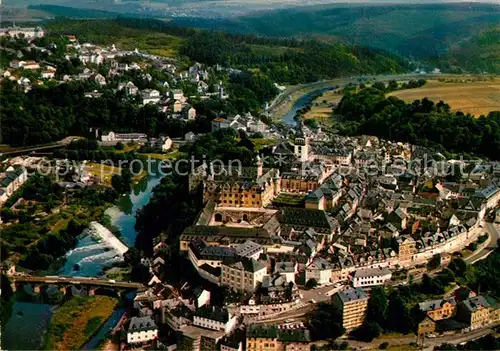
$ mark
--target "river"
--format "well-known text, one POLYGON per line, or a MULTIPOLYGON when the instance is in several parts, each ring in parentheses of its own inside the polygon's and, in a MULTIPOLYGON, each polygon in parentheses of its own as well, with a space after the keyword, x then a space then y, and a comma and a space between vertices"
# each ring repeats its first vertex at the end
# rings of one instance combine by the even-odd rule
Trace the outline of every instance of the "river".
MULTIPOLYGON (((48 327, 53 310, 56 305, 32 302, 14 302, 13 311, 4 331, 2 339, 2 348, 14 350, 30 350, 39 349, 43 343, 43 336, 48 327)), ((137 235, 135 228, 136 220, 135 216, 136 212, 150 201, 154 187, 159 184, 162 178, 160 174, 154 174, 146 176, 139 182, 133 185, 133 190, 127 195, 120 198, 117 205, 107 209, 105 213, 110 217, 111 224, 118 228, 121 234, 120 238, 128 247, 133 246, 137 235)), ((103 269, 113 264, 113 253, 101 246, 90 235, 81 235, 75 248, 66 255, 67 261, 58 273, 59 275, 74 276, 97 276, 103 273, 103 269), (80 268, 77 272, 73 269, 75 264, 79 264, 80 268)), ((124 313, 124 309, 117 309, 95 336, 85 345, 84 349, 91 349, 96 347, 106 335, 109 330, 115 325, 124 313)), ((42 301, 34 296, 31 300, 38 300, 42 301)))
POLYGON ((334 88, 333 86, 328 86, 330 87, 325 87, 314 90, 302 96, 297 100, 289 111, 284 115, 283 120, 287 125, 294 126, 297 124, 295 117, 298 111, 307 105, 308 105, 311 99, 315 95, 323 93, 334 88))
MULTIPOLYGON (((152 191, 156 185, 160 183, 162 176, 157 173, 146 176, 138 183, 133 185, 133 190, 127 195, 123 196, 119 199, 118 204, 107 209, 105 213, 110 218, 110 223, 120 231, 120 239, 129 247, 134 245, 137 234, 135 228, 136 220, 135 216, 138 210, 148 203, 152 195, 152 191)), ((92 236, 84 234, 81 235, 75 248, 67 253, 65 263, 58 273, 58 275, 71 276, 98 276, 103 273, 103 269, 112 265, 120 260, 115 252, 96 240, 92 236), (79 265, 77 269, 75 265, 79 265)))

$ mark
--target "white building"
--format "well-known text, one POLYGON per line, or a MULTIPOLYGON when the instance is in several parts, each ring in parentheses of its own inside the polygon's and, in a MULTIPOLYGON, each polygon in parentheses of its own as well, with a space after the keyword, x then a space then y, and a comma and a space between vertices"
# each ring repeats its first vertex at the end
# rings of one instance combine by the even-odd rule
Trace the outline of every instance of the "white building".
POLYGON ((298 264, 295 262, 288 261, 286 262, 276 262, 274 269, 274 273, 278 273, 285 276, 287 281, 288 282, 294 282, 295 280, 295 276, 298 271, 298 264))
POLYGON ((27 171, 25 167, 20 167, 16 169, 9 167, 6 172, 0 174, 0 204, 4 203, 7 199, 25 183, 28 178, 27 171))
POLYGON ((307 137, 305 138, 298 137, 295 139, 294 146, 294 153, 298 159, 299 161, 304 162, 308 160, 309 156, 309 141, 307 137))
POLYGON ((182 90, 178 89, 176 89, 172 91, 173 98, 174 102, 176 100, 182 101, 181 102, 185 101, 185 98, 182 90))
POLYGON ((126 83, 119 83, 118 88, 119 91, 124 90, 127 96, 128 95, 137 95, 137 94, 139 91, 139 89, 135 86, 133 82, 130 81, 126 83))
POLYGON ((150 104, 148 103, 157 104, 160 100, 160 93, 158 90, 152 89, 144 89, 144 90, 140 92, 141 98, 142 96, 142 101, 143 105, 150 104))
POLYGON ((204 306, 197 309, 194 315, 193 321, 193 325, 203 328, 218 331, 222 331, 228 334, 236 327, 237 323, 237 316, 232 314, 225 308, 218 307, 214 306, 204 306))
POLYGON ((307 283, 310 279, 314 279, 319 285, 326 284, 331 282, 332 272, 332 264, 325 259, 320 257, 316 257, 310 265, 306 267, 306 281, 307 283))
POLYGON ((45 70, 41 72, 41 77, 45 79, 53 79, 55 75, 55 71, 49 70, 45 70))
POLYGON ((370 286, 383 285, 391 279, 392 275, 391 271, 387 267, 373 268, 360 269, 356 270, 352 278, 352 283, 354 288, 361 287, 366 287, 370 286))
POLYGON ((95 75, 94 80, 96 83, 102 86, 106 85, 106 81, 105 77, 100 74, 96 74, 98 75, 95 75))
POLYGON ((24 38, 29 39, 40 38, 44 37, 45 33, 43 29, 40 27, 34 27, 24 28, 13 26, 14 27, 0 28, 0 36, 7 36, 19 38, 24 38))
POLYGON ((148 342, 154 340, 158 337, 158 328, 155 322, 150 315, 145 317, 133 317, 130 322, 130 325, 127 332, 127 343, 131 344, 142 343, 148 342))
POLYGON ((195 306, 198 308, 208 305, 210 302, 210 298, 211 294, 210 291, 200 288, 196 288, 193 292, 193 297, 195 306))

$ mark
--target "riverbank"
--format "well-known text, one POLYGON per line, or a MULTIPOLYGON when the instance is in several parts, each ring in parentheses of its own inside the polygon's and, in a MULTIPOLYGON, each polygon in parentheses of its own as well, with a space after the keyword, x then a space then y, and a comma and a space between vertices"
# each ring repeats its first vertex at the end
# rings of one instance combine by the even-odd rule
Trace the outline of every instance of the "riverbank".
POLYGON ((280 121, 283 117, 289 113, 300 98, 313 92, 320 89, 333 86, 337 84, 340 84, 346 80, 342 79, 335 79, 333 80, 325 81, 313 83, 303 86, 305 85, 290 86, 285 91, 281 93, 282 97, 278 103, 270 109, 270 113, 276 121, 280 121))
POLYGON ((75 297, 64 304, 56 311, 51 320, 49 328, 46 335, 44 348, 51 350, 67 350, 80 349, 89 338, 97 332, 102 327, 112 314, 118 304, 118 300, 107 296, 92 296, 88 297, 75 297))
MULTIPOLYGON (((119 234, 119 239, 129 248, 134 246, 137 233, 135 229, 136 217, 137 211, 147 204, 151 198, 153 189, 161 182, 162 175, 158 173, 148 174, 145 171, 146 176, 138 182, 133 184, 130 193, 119 198, 116 204, 113 204, 106 209, 103 214, 107 219, 105 226, 110 227, 119 234)), ((62 269, 59 270, 58 274, 68 276, 86 276, 90 277, 103 275, 106 269, 112 268, 117 262, 113 257, 104 255, 106 252, 104 246, 96 246, 96 243, 88 236, 81 236, 75 248, 66 255, 66 261, 62 269)), ((127 271, 118 273, 121 275, 127 276, 127 271)), ((113 275, 119 272, 112 272, 113 275)))

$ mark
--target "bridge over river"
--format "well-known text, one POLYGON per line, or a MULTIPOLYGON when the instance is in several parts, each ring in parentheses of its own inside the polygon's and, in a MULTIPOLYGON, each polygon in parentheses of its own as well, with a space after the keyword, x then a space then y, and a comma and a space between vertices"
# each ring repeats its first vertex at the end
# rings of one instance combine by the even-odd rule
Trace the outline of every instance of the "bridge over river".
POLYGON ((98 288, 97 287, 127 289, 140 289, 146 287, 141 283, 99 279, 98 278, 76 277, 48 276, 13 275, 9 276, 9 277, 15 290, 15 285, 25 284, 40 285, 65 285, 93 287, 98 288))

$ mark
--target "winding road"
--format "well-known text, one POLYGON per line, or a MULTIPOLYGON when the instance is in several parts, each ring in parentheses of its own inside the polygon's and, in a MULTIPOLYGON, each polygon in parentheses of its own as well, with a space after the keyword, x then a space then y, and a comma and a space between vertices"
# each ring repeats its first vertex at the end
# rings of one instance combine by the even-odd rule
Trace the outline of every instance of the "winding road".
POLYGON ((464 259, 468 263, 473 264, 487 257, 499 246, 497 242, 500 238, 500 234, 499 227, 496 223, 484 222, 483 230, 489 234, 488 242, 485 247, 475 252, 471 255, 464 259))

